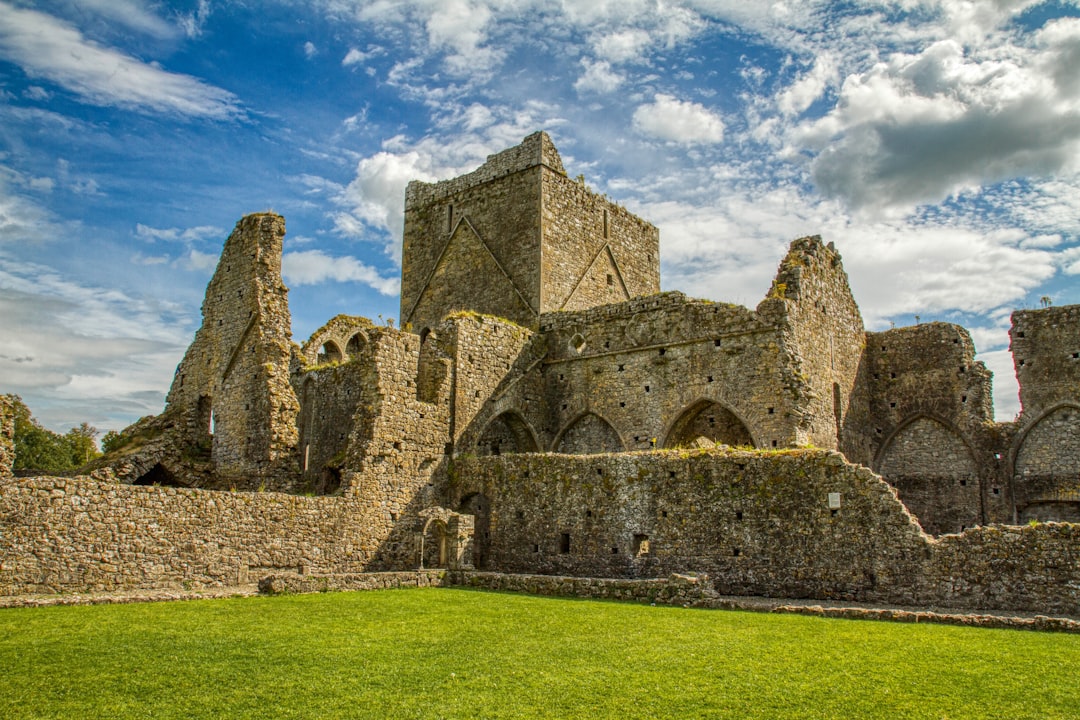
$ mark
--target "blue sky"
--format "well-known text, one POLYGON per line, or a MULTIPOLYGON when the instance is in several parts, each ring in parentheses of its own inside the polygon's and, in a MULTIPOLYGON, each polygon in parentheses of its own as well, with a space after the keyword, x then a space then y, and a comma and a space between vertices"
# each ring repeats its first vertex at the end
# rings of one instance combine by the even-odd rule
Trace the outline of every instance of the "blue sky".
POLYGON ((995 377, 997 418, 1008 421, 1019 410, 1006 330, 1011 309, 1080 301, 1080 3, 1060 0, 850 0, 838 3, 735 0, 405 0, 188 0, 180 3, 145 0, 0 0, 0 392, 18 392, 46 425, 60 431, 84 421, 108 430, 161 411, 172 374, 200 322, 199 305, 221 246, 235 222, 249 212, 275 210, 287 219, 284 270, 298 343, 338 312, 396 318, 403 194, 407 180, 452 178, 539 128, 551 133, 571 173, 660 227, 663 289, 754 306, 764 295, 790 240, 816 233, 837 244, 870 330, 941 319, 966 325, 995 377))

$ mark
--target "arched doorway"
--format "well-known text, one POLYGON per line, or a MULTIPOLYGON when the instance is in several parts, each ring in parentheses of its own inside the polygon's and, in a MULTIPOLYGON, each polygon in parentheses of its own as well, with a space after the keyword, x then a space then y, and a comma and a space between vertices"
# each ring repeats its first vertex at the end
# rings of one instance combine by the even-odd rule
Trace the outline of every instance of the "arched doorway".
POLYGON ((470 493, 463 498, 458 511, 463 514, 472 515, 474 519, 472 551, 473 566, 478 570, 485 570, 488 566, 491 536, 490 509, 490 501, 483 493, 470 493))
POLYGON ((422 537, 422 569, 447 568, 450 555, 450 537, 446 523, 440 518, 431 518, 425 525, 422 537))

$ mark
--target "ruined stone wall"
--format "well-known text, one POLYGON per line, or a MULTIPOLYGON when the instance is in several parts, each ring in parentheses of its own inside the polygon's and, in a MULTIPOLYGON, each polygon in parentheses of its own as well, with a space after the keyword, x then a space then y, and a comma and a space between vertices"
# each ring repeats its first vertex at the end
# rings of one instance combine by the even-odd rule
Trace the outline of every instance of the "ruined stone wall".
POLYGON ((357 316, 337 315, 316 331, 304 344, 298 353, 302 364, 310 366, 344 362, 359 356, 365 349, 374 325, 368 318, 357 316))
POLYGON ((243 217, 227 241, 202 305, 203 322, 176 373, 168 398, 165 414, 173 418, 169 432, 177 435, 176 444, 196 451, 209 449, 214 475, 220 487, 291 489, 296 477, 296 416, 300 408, 290 383, 291 331, 286 289, 281 279, 281 256, 285 220, 271 213, 243 217))
POLYGON ((1014 312, 1012 317, 1011 346, 1017 378, 1020 383, 1021 413, 1018 420, 1014 441, 1008 452, 1011 468, 1011 486, 1019 522, 1031 519, 1080 521, 1080 305, 1014 312))
POLYGON ((377 550, 365 525, 355 519, 365 511, 360 498, 317 498, 271 493, 241 493, 134 486, 77 478, 34 478, 7 481, 0 485, 0 595, 236 585, 276 572, 358 572, 368 567, 377 550))
POLYGON ((1013 313, 1010 334, 1010 346, 1017 378, 1020 384, 1021 424, 1028 424, 1055 406, 1064 402, 1080 402, 1080 304, 1034 310, 1019 310, 1013 313))
POLYGON ((354 382, 359 395, 346 451, 344 486, 346 495, 357 499, 364 509, 362 521, 367 533, 366 545, 375 553, 374 568, 399 567, 415 558, 414 536, 424 525, 419 512, 435 505, 435 489, 445 476, 450 440, 450 395, 451 389, 449 339, 432 332, 422 340, 411 332, 379 327, 372 332, 370 360, 357 361, 354 382))
POLYGON ((584 183, 572 180, 557 172, 545 171, 542 176, 542 205, 543 244, 540 271, 543 279, 541 291, 541 311, 577 310, 624 301, 634 297, 654 294, 660 292, 659 255, 659 231, 654 226, 604 197, 592 192, 584 183))
POLYGON ((545 314, 541 328, 545 360, 503 396, 498 406, 489 408, 475 422, 482 426, 500 412, 513 410, 523 418, 537 438, 541 449, 615 451, 692 444, 699 438, 732 445, 751 444, 761 447, 782 447, 794 442, 795 399, 783 371, 776 331, 754 313, 742 307, 688 299, 680 293, 667 293, 581 312, 545 314), (726 427, 742 428, 738 433, 725 432, 726 427))
POLYGON ((505 452, 537 451, 538 446, 534 435, 528 431, 520 437, 504 439, 502 443, 489 439, 480 447, 480 428, 475 418, 486 409, 484 425, 490 417, 515 408, 507 404, 506 398, 520 399, 525 407, 541 399, 528 395, 521 396, 513 390, 522 380, 535 372, 544 355, 544 345, 533 332, 502 319, 470 313, 454 317, 438 329, 452 339, 452 354, 454 359, 452 407, 452 438, 458 453, 484 453, 501 446, 505 452))
POLYGON ((609 577, 663 577, 674 572, 708 572, 718 593, 883 602, 912 605, 1065 612, 1080 612, 1080 568, 1072 561, 1080 547, 1080 525, 1051 525, 1017 528, 982 527, 936 540, 924 534, 887 484, 867 469, 850 465, 838 453, 792 450, 774 454, 709 451, 645 453, 585 457, 525 455, 457 459, 447 501, 482 495, 487 506, 487 568, 498 571, 609 577))
POLYGON ((1003 471, 1002 449, 991 424, 993 419, 991 373, 975 357, 975 348, 967 331, 954 324, 936 322, 877 333, 867 333, 866 367, 870 401, 870 418, 866 433, 871 440, 874 456, 872 466, 900 491, 900 497, 919 518, 926 530, 934 534, 954 532, 985 522, 1008 522, 1013 513, 1003 471))
POLYGON ((317 367, 297 375, 296 382, 301 411, 298 419, 300 467, 304 488, 317 494, 329 494, 340 490, 346 452, 357 409, 363 395, 363 387, 368 377, 365 355, 358 355, 345 364, 317 367))
POLYGON ((866 444, 857 433, 846 432, 845 428, 864 425, 867 399, 860 383, 865 336, 863 323, 843 269, 840 255, 831 244, 827 246, 816 236, 795 240, 781 263, 768 296, 758 307, 759 313, 771 319, 781 330, 786 368, 800 394, 797 438, 791 444, 809 443, 819 447, 840 450, 853 461, 867 463, 870 458, 866 444))
POLYGON ((5 395, 0 395, 0 479, 12 477, 14 462, 14 409, 11 400, 5 395))

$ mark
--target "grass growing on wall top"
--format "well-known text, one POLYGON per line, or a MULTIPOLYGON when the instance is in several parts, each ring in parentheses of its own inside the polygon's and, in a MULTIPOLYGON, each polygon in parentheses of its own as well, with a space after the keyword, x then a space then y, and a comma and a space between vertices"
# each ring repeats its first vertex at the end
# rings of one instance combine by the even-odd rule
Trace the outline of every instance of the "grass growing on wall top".
POLYGON ((112 606, 35 608, 0 611, 0 718, 266 718, 519 718, 692 718, 1074 718, 1080 699, 1074 673, 1080 665, 1080 636, 770 615, 545 598, 454 589, 407 590, 112 606))

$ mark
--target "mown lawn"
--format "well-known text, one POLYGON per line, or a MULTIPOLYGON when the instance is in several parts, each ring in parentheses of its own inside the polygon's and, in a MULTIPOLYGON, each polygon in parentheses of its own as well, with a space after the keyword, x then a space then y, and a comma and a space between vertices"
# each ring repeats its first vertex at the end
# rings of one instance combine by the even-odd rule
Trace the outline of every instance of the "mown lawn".
POLYGON ((0 609, 0 718, 533 718, 1080 718, 1080 636, 688 609, 535 597, 454 589, 388 591, 109 606, 0 609))

